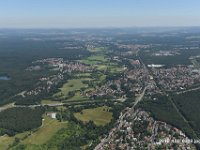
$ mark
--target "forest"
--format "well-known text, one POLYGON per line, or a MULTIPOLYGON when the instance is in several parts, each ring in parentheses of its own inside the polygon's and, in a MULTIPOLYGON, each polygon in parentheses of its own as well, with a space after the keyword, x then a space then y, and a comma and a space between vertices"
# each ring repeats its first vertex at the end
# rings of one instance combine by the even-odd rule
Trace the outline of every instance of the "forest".
POLYGON ((200 115, 199 111, 200 105, 200 92, 199 90, 197 91, 193 91, 184 93, 177 95, 173 95, 172 98, 173 100, 176 104, 181 112, 184 116, 189 122, 189 123, 193 129, 194 129, 197 136, 200 137, 200 119, 199 121, 200 115))
POLYGON ((171 100, 171 97, 169 97, 161 95, 155 95, 154 94, 153 98, 149 98, 145 98, 137 107, 141 108, 147 111, 151 112, 152 116, 156 119, 161 121, 166 122, 184 131, 189 137, 194 138, 196 137, 193 131, 193 130, 190 125, 186 122, 184 120, 179 113, 173 104, 171 100), (157 100, 153 100, 154 97, 157 100))
POLYGON ((31 130, 40 126, 41 126, 42 122, 42 114, 44 113, 44 109, 41 107, 32 108, 24 107, 17 107, 15 108, 11 108, 4 111, 0 112, 0 135, 9 134, 7 135, 12 135, 25 131, 31 130))
POLYGON ((58 36, 60 35, 49 35, 48 36, 48 31, 44 31, 47 35, 42 35, 40 30, 36 31, 34 30, 35 34, 30 34, 31 31, 27 30, 18 32, 16 31, 8 31, 5 33, 6 37, 0 40, 0 75, 5 75, 9 76, 10 80, 5 81, 0 79, 0 105, 8 103, 12 100, 12 96, 26 90, 32 89, 37 80, 42 77, 45 77, 53 73, 46 70, 38 71, 40 72, 30 72, 25 69, 30 66, 32 62, 39 59, 50 58, 55 57, 53 58, 58 58, 62 57, 66 60, 71 60, 76 59, 80 57, 85 57, 90 54, 81 42, 75 42, 69 38, 68 40, 68 35, 58 36), (81 47, 78 49, 65 49, 63 48, 68 45, 72 47, 81 47), (39 40, 34 40, 35 35, 39 40))

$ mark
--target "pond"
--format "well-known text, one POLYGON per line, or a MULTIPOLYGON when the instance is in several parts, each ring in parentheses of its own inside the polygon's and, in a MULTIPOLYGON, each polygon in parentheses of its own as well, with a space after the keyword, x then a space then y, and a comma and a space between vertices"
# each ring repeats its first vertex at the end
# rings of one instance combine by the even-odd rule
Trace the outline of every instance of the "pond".
POLYGON ((7 76, 0 76, 0 80, 6 81, 11 79, 7 76))

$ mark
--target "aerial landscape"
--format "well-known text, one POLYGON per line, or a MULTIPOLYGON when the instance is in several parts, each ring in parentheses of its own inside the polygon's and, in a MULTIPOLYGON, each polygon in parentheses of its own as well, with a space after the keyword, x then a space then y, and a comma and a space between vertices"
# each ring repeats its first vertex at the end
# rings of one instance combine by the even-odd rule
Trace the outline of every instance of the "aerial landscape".
MULTIPOLYGON (((58 26, 57 21, 52 21, 53 26, 49 26, 49 19, 38 26, 33 16, 33 22, 29 22, 24 18, 23 19, 16 15, 16 20, 6 20, 5 16, 0 14, 0 18, 4 23, 0 23, 0 150, 169 150, 200 150, 200 31, 200 24, 185 24, 181 25, 176 23, 169 26, 153 22, 146 26, 142 24, 128 24, 124 26, 119 25, 101 24, 103 20, 99 21, 100 26, 96 26, 96 22, 88 22, 88 26, 79 24, 67 26, 66 22, 59 23, 63 26, 58 26), (19 24, 20 18, 23 25, 19 24)), ((17 9, 19 4, 8 5, 11 1, 1 4, 17 9)), ((48 4, 46 1, 33 3, 33 7, 48 4)), ((6 15, 7 9, 0 6, 2 13, 6 15)), ((132 9, 126 4, 115 4, 119 9, 122 5, 132 9)), ((50 0, 51 7, 57 3, 50 0)), ((14 10, 24 17, 27 15, 14 10)), ((23 10, 29 12, 25 6, 23 10)), ((67 2, 71 7, 72 3, 67 2)), ((102 8, 105 6, 99 4, 102 8)))

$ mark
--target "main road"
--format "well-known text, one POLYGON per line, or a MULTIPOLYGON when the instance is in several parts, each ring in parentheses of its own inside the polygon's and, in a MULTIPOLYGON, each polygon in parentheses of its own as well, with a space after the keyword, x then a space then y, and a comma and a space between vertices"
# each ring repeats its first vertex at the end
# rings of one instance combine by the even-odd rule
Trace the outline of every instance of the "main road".
MULTIPOLYGON (((136 114, 134 110, 135 110, 135 108, 137 105, 143 98, 145 94, 147 88, 146 86, 143 90, 143 91, 137 98, 136 96, 136 100, 134 104, 131 108, 132 109, 127 110, 125 113, 121 113, 118 120, 117 121, 118 125, 117 123, 116 129, 119 130, 120 130, 120 129, 122 126, 123 121, 127 114, 131 113, 133 118, 134 117, 135 117, 136 114)), ((108 136, 101 140, 101 142, 96 146, 94 150, 103 150, 103 147, 105 144, 106 143, 109 141, 114 133, 115 132, 111 130, 108 136)))

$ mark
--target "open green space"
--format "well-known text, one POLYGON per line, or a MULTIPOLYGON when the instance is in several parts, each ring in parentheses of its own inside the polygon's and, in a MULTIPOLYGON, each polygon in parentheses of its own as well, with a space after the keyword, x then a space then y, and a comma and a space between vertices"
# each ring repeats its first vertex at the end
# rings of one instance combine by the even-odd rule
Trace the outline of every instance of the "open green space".
POLYGON ((15 141, 17 139, 23 140, 24 139, 31 133, 31 131, 27 131, 22 133, 17 134, 14 136, 7 136, 9 135, 0 136, 0 150, 8 149, 10 146, 11 148, 11 146, 15 141))
POLYGON ((103 64, 101 65, 100 63, 99 65, 95 65, 95 69, 96 68, 99 70, 105 70, 109 67, 108 66, 103 64))
POLYGON ((105 51, 107 49, 104 47, 97 47, 95 48, 91 48, 87 50, 94 53, 105 51))
MULTIPOLYGON (((20 144, 26 145, 26 150, 37 150, 43 147, 44 149, 43 144, 47 143, 56 133, 58 131, 63 128, 66 128, 68 123, 69 122, 59 122, 58 120, 49 118, 50 117, 45 116, 41 127, 40 127, 35 131, 29 131, 17 134, 15 136, 11 136, 11 137, 6 135, 0 137, 0 149, 3 150, 8 148, 14 143, 16 138, 20 140, 20 141, 17 145, 17 146, 22 145, 20 144), (41 147, 40 146, 41 144, 41 147)), ((17 147, 15 146, 10 149, 14 149, 17 147)))
POLYGON ((110 112, 110 108, 106 106, 102 106, 104 107, 99 107, 90 109, 86 109, 79 113, 76 113, 74 114, 76 118, 84 122, 92 121, 97 125, 104 125, 110 122, 112 118, 112 112, 110 112))
POLYGON ((112 73, 118 73, 123 71, 124 69, 121 67, 116 65, 112 65, 108 67, 108 71, 112 73))
POLYGON ((81 79, 76 79, 68 80, 67 83, 64 84, 62 88, 60 88, 60 92, 57 93, 52 96, 60 98, 64 98, 68 97, 69 92, 81 90, 81 88, 87 88, 88 86, 88 85, 83 83, 83 81, 88 80, 90 79, 88 78, 79 78, 81 79))
POLYGON ((91 77, 91 73, 77 73, 79 74, 74 74, 74 77, 86 78, 90 78, 91 77))
POLYGON ((62 102, 73 101, 81 101, 82 100, 83 101, 88 99, 88 98, 81 95, 79 91, 77 92, 76 92, 74 96, 70 98, 69 98, 66 100, 62 102))
POLYGON ((88 56, 87 60, 92 61, 98 61, 103 62, 107 62, 109 60, 103 55, 94 55, 89 57, 88 56))
POLYGON ((2 136, 0 136, 0 149, 3 150, 8 148, 10 144, 11 145, 14 141, 14 138, 12 138, 6 135, 2 136))
POLYGON ((80 60, 80 62, 85 64, 92 65, 96 65, 105 63, 109 60, 103 55, 93 55, 85 59, 80 60))
POLYGON ((45 105, 52 104, 57 104, 62 103, 58 101, 54 101, 46 99, 44 100, 43 101, 42 99, 41 104, 45 105))
POLYGON ((23 141, 21 142, 24 144, 33 144, 40 145, 45 143, 49 140, 51 139, 51 138, 56 132, 62 128, 66 128, 67 126, 67 122, 59 122, 58 120, 49 118, 50 117, 45 116, 44 119, 43 124, 37 131, 33 133, 27 138, 23 141))

